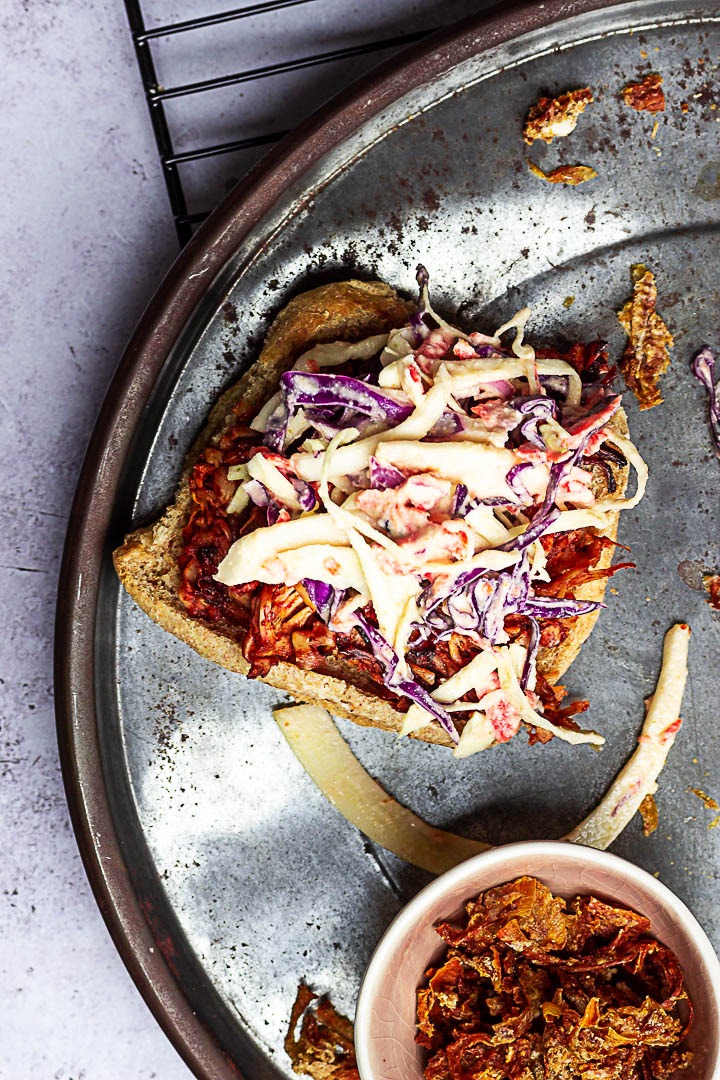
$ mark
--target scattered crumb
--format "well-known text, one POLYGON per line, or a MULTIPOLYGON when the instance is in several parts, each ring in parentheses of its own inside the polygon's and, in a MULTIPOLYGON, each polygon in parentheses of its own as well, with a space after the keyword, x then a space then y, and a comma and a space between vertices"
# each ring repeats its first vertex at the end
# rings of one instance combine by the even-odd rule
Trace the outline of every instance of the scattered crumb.
POLYGON ((659 120, 656 119, 650 136, 652 140, 653 139, 654 139, 657 133, 659 126, 659 120))
POLYGON ((648 794, 642 801, 638 809, 643 822, 643 834, 646 838, 658 828, 658 812, 656 803, 652 794, 648 794))
POLYGON ((567 310, 571 307, 575 300, 575 296, 566 296, 563 301, 563 305, 567 310))
POLYGON ((703 587, 708 595, 706 599, 711 608, 716 610, 720 610, 720 574, 705 574, 702 579, 703 587))
POLYGON ((525 142, 531 146, 535 140, 541 139, 549 143, 556 137, 568 136, 575 128, 579 116, 594 99, 590 88, 586 87, 560 95, 556 98, 540 97, 529 113, 523 129, 523 137, 525 142))
POLYGON ((708 795, 701 789, 692 787, 688 787, 688 790, 699 798, 708 810, 719 810, 720 806, 715 799, 708 795))
POLYGON ((526 159, 529 167, 533 174, 550 183, 558 183, 575 186, 594 178, 598 175, 594 169, 588 166, 579 165, 571 166, 560 166, 547 174, 531 161, 526 159))
POLYGON ((653 113, 664 111, 665 107, 665 96, 661 87, 662 77, 657 74, 650 74, 638 83, 630 83, 623 88, 622 95, 624 100, 627 105, 637 111, 647 111, 653 113))
POLYGON ((712 829, 716 827, 720 824, 720 815, 716 815, 708 825, 708 829, 712 829))
POLYGON ((643 265, 639 264, 630 268, 633 282, 633 297, 618 313, 619 320, 628 335, 628 340, 620 366, 627 386, 635 395, 642 410, 653 407, 663 402, 658 387, 659 376, 667 369, 670 359, 668 350, 674 345, 673 338, 664 322, 655 310, 657 291, 654 274, 643 265))
POLYGON ((689 109, 689 105, 687 101, 682 101, 680 104, 681 111, 684 113, 687 113, 689 109))

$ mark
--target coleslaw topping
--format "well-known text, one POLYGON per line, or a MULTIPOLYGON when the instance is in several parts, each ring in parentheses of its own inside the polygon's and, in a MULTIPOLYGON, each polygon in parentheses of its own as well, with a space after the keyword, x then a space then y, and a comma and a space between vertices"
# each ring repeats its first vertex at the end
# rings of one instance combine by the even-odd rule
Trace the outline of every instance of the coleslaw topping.
MULTIPOLYGON (((418 267, 419 309, 408 325, 359 343, 316 346, 282 376, 280 390, 249 426, 265 439, 227 472, 235 485, 226 513, 251 511, 267 517, 226 546, 213 580, 232 591, 258 584, 296 587, 328 630, 371 658, 388 693, 411 704, 403 732, 440 724, 461 755, 510 739, 524 722, 543 741, 553 735, 571 742, 602 743, 602 736, 579 730, 573 721, 552 722, 538 693, 537 655, 554 627, 564 634, 567 620, 596 613, 602 603, 574 597, 570 569, 561 580, 547 571, 564 565, 563 536, 582 536, 587 529, 608 530, 611 512, 637 504, 643 495, 648 472, 635 446, 611 426, 621 400, 610 386, 612 375, 601 343, 565 358, 537 351, 524 340, 530 309, 523 309, 493 334, 465 333, 448 324, 429 304, 427 271, 418 267), (464 650, 463 663, 440 685, 418 664, 418 653, 443 647, 464 650), (617 491, 615 469, 630 462, 637 472, 637 493, 626 500, 617 491), (336 369, 359 357, 368 371, 356 377, 336 369), (607 494, 598 499, 594 478, 605 475, 607 494)), ((587 558, 584 580, 610 575, 617 567, 592 571, 587 558)))

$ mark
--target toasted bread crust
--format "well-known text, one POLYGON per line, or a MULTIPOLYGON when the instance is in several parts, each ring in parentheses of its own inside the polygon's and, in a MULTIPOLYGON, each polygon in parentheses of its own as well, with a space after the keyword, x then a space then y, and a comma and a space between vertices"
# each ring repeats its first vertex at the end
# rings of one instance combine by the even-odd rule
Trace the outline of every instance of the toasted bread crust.
MULTIPOLYGON (((157 522, 130 533, 112 556, 120 581, 136 602, 154 621, 208 659, 232 671, 245 675, 250 668, 242 653, 241 632, 231 624, 214 624, 189 616, 178 594, 180 579, 177 562, 182 546, 182 531, 191 514, 191 498, 187 481, 188 473, 206 445, 216 440, 228 425, 250 420, 276 390, 279 378, 301 354, 320 342, 356 340, 402 325, 414 308, 385 283, 352 281, 318 287, 293 299, 275 319, 256 364, 223 394, 210 413, 208 424, 189 452, 174 502, 157 522)), ((300 701, 327 707, 330 711, 364 725, 398 733, 405 715, 377 696, 339 678, 280 662, 271 669, 264 681, 287 692, 300 701)), ((595 624, 597 613, 578 617, 563 644, 551 650, 540 650, 537 669, 553 683, 566 671, 595 624)), ((600 600, 604 594, 606 580, 588 582, 577 590, 578 599, 600 600)), ((438 726, 427 726, 413 736, 427 742, 452 745, 447 735, 438 726)), ((619 433, 627 433, 626 415, 621 411, 613 421, 619 433)), ((597 496, 607 491, 603 477, 597 475, 593 483, 597 496)), ((618 488, 624 490, 628 470, 618 471, 618 488)), ((612 552, 604 552, 598 566, 609 566, 612 552)), ((615 540, 618 514, 608 534, 615 540)))

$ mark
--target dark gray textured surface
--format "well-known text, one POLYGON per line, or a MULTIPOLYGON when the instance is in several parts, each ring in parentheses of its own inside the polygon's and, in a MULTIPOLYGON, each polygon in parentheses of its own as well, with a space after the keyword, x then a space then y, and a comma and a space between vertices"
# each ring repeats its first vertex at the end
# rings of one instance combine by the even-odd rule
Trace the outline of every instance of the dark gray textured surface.
MULTIPOLYGON (((646 840, 635 821, 613 848, 658 875, 688 903, 717 945, 720 939, 716 907, 719 830, 708 829, 712 816, 688 789, 690 785, 717 794, 718 739, 714 716, 719 618, 677 572, 680 562, 720 568, 717 531, 720 467, 711 455, 702 392, 689 375, 690 356, 701 344, 718 340, 718 205, 709 176, 720 160, 717 65, 720 54, 720 19, 697 21, 690 6, 636 3, 514 41, 492 56, 474 60, 379 116, 317 168, 310 183, 260 226, 213 289, 158 387, 145 430, 158 433, 151 446, 138 443, 125 490, 139 521, 160 509, 174 487, 183 455, 215 395, 252 356, 271 316, 298 288, 355 273, 378 276, 410 292, 418 258, 431 269, 436 303, 487 331, 527 303, 535 311, 528 335, 536 344, 603 335, 618 356, 623 338, 614 313, 630 293, 629 265, 642 261, 658 273, 659 305, 677 341, 661 408, 643 413, 628 403, 632 435, 652 468, 648 495, 639 508, 624 515, 620 536, 639 568, 615 577, 608 609, 565 681, 573 694, 591 697, 591 721, 609 740, 601 753, 559 744, 528 748, 522 739, 459 763, 442 750, 342 724, 343 731, 365 765, 397 798, 434 823, 491 841, 560 836, 590 809, 632 748, 659 666, 663 633, 678 618, 694 628, 683 727, 660 783, 660 829, 646 840), (527 150, 520 137, 521 121, 537 94, 590 83, 597 97, 570 138, 527 150), (657 118, 628 110, 617 96, 627 79, 651 70, 662 72, 669 108, 657 118), (559 163, 593 164, 600 176, 577 189, 547 185, 527 172, 525 153, 548 169, 559 163), (220 305, 229 297, 239 318, 229 322, 220 305)), ((325 802, 294 760, 272 720, 270 709, 283 695, 212 666, 160 631, 122 595, 108 571, 101 598, 102 636, 98 675, 105 758, 116 814, 134 863, 173 933, 189 991, 201 1009, 213 1007, 241 1062, 259 1049, 256 1074, 290 1075, 281 1040, 299 979, 326 990, 348 1014, 373 944, 398 908, 426 878, 368 843, 325 802)))

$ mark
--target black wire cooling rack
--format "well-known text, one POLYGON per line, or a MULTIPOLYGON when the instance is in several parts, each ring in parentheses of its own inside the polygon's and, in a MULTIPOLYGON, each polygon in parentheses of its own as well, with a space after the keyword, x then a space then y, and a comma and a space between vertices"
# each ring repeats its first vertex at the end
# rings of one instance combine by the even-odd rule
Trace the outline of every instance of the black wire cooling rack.
MULTIPOLYGON (((363 55, 390 51, 418 41, 435 28, 427 28, 337 49, 300 56, 211 78, 168 87, 159 85, 152 42, 226 23, 271 14, 281 9, 307 6, 319 0, 266 0, 243 7, 162 25, 146 26, 140 0, 125 0, 131 32, 178 237, 181 247, 191 238, 195 226, 207 216, 211 208, 198 212, 189 212, 183 178, 183 166, 199 160, 270 145, 280 140, 288 130, 276 130, 207 145, 202 145, 180 152, 175 151, 165 104, 169 100, 201 94, 221 88, 270 78, 289 72, 352 59, 363 55)), ((351 82, 353 65, 349 65, 350 75, 344 82, 351 82)))

